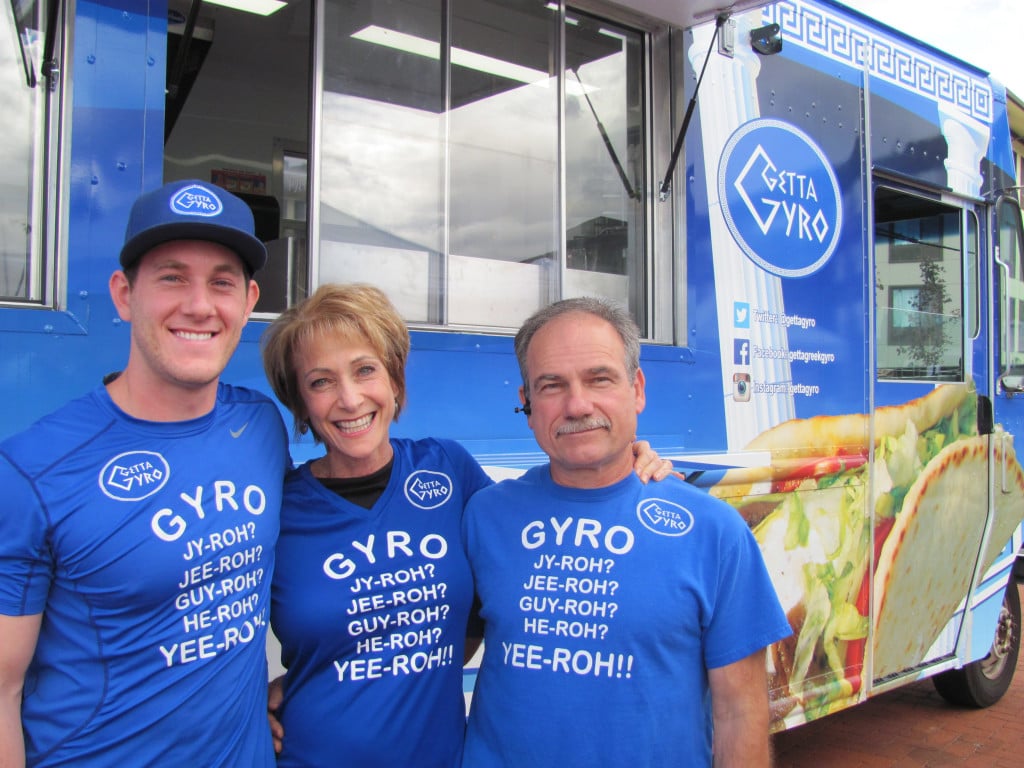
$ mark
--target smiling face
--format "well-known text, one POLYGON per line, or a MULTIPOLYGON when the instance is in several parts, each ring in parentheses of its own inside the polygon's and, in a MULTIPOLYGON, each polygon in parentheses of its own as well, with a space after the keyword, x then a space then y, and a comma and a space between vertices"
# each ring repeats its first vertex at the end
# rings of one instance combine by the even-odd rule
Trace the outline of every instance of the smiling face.
POLYGON ((381 469, 391 459, 392 453, 389 437, 390 426, 395 417, 397 390, 381 358, 365 339, 318 334, 301 345, 294 353, 294 366, 306 419, 314 432, 327 448, 327 468, 331 477, 362 477, 381 469))
POLYGON ((246 276, 240 258, 226 246, 206 241, 170 241, 148 251, 139 261, 134 279, 130 283, 123 271, 115 272, 110 281, 110 293, 121 318, 131 323, 131 344, 128 364, 120 377, 109 388, 116 402, 134 415, 150 419, 186 418, 210 411, 214 403, 218 379, 238 344, 242 330, 259 296, 258 286, 246 276))
POLYGON ((551 477, 561 485, 585 488, 604 487, 624 478, 632 471, 633 459, 632 448, 638 417, 645 404, 643 372, 638 370, 634 382, 629 380, 622 340, 609 322, 587 312, 572 312, 557 317, 540 328, 533 336, 526 353, 531 411, 528 421, 538 443, 551 459, 551 477))

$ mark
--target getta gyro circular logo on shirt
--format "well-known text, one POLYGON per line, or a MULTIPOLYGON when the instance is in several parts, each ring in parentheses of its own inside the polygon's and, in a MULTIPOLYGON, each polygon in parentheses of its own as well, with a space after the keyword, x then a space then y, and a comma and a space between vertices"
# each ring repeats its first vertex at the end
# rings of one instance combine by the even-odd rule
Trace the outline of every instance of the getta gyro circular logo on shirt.
POLYGON ((719 164, 718 189, 723 216, 734 239, 748 258, 764 270, 781 277, 803 277, 818 271, 829 261, 837 246, 842 226, 841 198, 837 178, 823 151, 809 136, 788 123, 773 119, 757 119, 744 124, 734 132, 725 145, 719 164))
POLYGON ((426 470, 418 470, 407 477, 404 486, 404 492, 406 497, 411 504, 422 509, 433 509, 445 503, 452 497, 453 489, 453 482, 449 476, 442 473, 426 470))
POLYGON ((168 463, 161 454, 147 451, 132 451, 120 454, 109 461, 101 471, 98 480, 100 488, 107 497, 120 501, 139 501, 159 491, 166 483, 170 474, 168 463))
POLYGON ((656 534, 670 536, 682 536, 689 532, 695 523, 692 513, 684 507, 674 502, 656 498, 641 500, 637 506, 637 516, 640 522, 648 529, 656 534))

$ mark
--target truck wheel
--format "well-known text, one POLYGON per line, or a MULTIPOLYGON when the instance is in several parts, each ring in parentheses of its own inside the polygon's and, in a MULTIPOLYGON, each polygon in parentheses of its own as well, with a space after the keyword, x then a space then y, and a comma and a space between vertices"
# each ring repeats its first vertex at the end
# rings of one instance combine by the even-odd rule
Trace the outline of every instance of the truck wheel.
POLYGON ((1014 674, 1020 648, 1021 630, 1021 606, 1017 583, 1011 578, 1004 594, 1004 598, 991 648, 987 656, 957 669, 946 671, 932 678, 934 686, 940 695, 950 703, 967 707, 982 708, 990 706, 999 700, 1009 687, 1014 674))

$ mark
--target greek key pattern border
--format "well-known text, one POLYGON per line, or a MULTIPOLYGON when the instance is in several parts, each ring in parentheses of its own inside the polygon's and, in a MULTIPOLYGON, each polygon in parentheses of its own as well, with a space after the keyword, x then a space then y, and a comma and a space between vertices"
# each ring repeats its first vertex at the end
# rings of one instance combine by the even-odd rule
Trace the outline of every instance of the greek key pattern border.
POLYGON ((936 101, 953 105, 975 118, 989 125, 993 116, 993 95, 989 82, 931 56, 926 50, 916 49, 882 32, 871 32, 863 25, 822 8, 809 6, 797 0, 781 0, 764 8, 763 17, 766 22, 780 24, 784 42, 798 45, 862 70, 865 49, 871 52, 870 71, 873 76, 936 101))

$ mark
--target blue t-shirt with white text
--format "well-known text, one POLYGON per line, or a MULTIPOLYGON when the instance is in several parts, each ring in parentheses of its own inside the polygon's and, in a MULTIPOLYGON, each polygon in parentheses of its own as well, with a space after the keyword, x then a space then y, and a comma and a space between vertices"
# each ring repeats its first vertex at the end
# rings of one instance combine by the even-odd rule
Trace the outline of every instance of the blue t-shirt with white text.
POLYGON ((462 512, 471 495, 492 482, 466 450, 454 441, 391 439, 395 459, 388 485, 370 510, 351 503, 323 485, 306 464, 290 473, 286 485, 273 591, 272 626, 282 645, 282 661, 287 669, 284 700, 280 715, 285 734, 279 766, 326 766, 456 768, 460 763, 465 724, 462 665, 467 621, 474 596, 471 575, 461 541, 462 512))
POLYGON ((103 386, 61 408, 0 445, 0 613, 14 616, 43 614, 36 650, 25 680, 22 715, 29 766, 273 766, 274 759, 266 721, 266 631, 269 624, 270 587, 284 474, 290 465, 285 428, 274 402, 256 392, 220 383, 213 411, 185 422, 159 423, 135 419, 118 409, 103 386))
POLYGON ((485 624, 485 650, 469 717, 463 765, 467 768, 563 768, 567 766, 653 768, 669 765, 711 766, 712 723, 707 669, 729 665, 791 634, 752 533, 734 508, 675 478, 645 485, 633 474, 606 489, 575 489, 556 485, 546 464, 479 492, 466 508, 464 534, 485 624))

